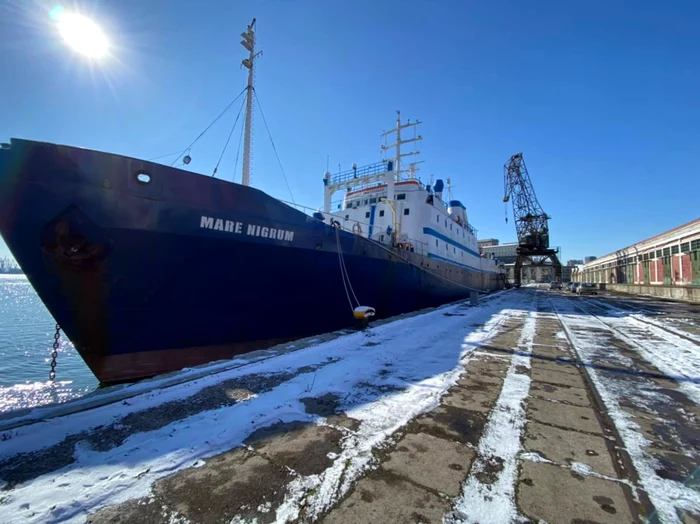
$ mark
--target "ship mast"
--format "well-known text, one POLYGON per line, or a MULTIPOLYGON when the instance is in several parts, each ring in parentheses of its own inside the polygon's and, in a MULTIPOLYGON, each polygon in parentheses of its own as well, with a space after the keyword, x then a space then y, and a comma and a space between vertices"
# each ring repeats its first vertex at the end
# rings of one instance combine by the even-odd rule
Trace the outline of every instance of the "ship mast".
POLYGON ((410 170, 401 170, 401 158, 419 154, 419 151, 415 151, 401 154, 401 145, 422 140, 422 136, 418 135, 410 139, 402 140, 401 135, 401 130, 411 127, 415 127, 423 123, 419 121, 411 123, 408 120, 405 124, 401 124, 400 111, 397 109, 397 119, 395 128, 382 134, 382 138, 396 132, 396 143, 382 147, 383 152, 395 148, 394 173, 388 173, 387 182, 387 198, 392 201, 394 197, 394 181, 400 181, 401 174, 404 172, 410 172, 410 170))
POLYGON ((246 99, 246 109, 244 135, 244 145, 243 166, 242 183, 245 187, 250 185, 251 171, 251 150, 254 83, 254 69, 255 61, 262 53, 262 51, 255 53, 255 37, 254 28, 256 21, 254 17, 252 21, 247 27, 247 30, 241 34, 242 39, 241 44, 245 49, 249 51, 249 57, 241 61, 242 65, 248 69, 248 79, 246 99))

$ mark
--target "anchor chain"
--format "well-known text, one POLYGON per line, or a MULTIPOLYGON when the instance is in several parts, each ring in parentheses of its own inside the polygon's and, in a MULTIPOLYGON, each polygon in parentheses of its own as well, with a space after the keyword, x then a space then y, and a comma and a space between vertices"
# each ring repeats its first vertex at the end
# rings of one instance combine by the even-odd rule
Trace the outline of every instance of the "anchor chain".
POLYGON ((58 350, 60 343, 60 328, 59 324, 56 324, 54 336, 53 349, 51 355, 51 369, 49 375, 49 379, 52 383, 54 381, 56 374, 55 370, 57 363, 58 350))

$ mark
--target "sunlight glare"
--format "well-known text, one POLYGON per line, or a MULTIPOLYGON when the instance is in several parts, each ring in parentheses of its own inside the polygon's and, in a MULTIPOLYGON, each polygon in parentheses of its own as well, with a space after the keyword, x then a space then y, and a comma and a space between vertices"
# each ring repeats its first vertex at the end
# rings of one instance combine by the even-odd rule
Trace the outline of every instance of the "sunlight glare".
POLYGON ((73 50, 90 58, 102 58, 107 52, 109 44, 105 35, 101 29, 95 22, 84 16, 76 13, 72 13, 61 10, 56 17, 59 31, 65 41, 73 50))

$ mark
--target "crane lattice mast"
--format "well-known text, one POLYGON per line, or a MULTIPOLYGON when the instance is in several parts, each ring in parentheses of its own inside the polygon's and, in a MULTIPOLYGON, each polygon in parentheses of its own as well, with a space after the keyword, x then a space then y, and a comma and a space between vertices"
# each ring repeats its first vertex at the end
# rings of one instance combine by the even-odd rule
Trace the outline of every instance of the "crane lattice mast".
POLYGON ((550 217, 543 210, 536 196, 522 153, 513 154, 504 167, 504 202, 512 202, 514 219, 518 240, 517 257, 514 269, 515 286, 519 286, 521 281, 521 271, 523 263, 527 261, 534 265, 542 265, 547 259, 551 260, 554 271, 554 280, 561 281, 561 264, 557 256, 558 250, 549 248, 549 234, 548 221, 550 217))

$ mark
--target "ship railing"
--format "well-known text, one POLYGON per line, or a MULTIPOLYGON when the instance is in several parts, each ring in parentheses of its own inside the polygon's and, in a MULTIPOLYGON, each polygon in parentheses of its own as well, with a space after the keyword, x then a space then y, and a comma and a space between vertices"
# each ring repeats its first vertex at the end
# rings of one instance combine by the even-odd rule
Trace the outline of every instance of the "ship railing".
POLYGON ((334 185, 349 182, 364 176, 376 175, 387 172, 389 167, 386 161, 382 161, 380 162, 348 170, 331 176, 330 183, 334 185))
MULTIPOLYGON (((385 247, 390 247, 391 242, 382 242, 380 239, 383 234, 390 240, 389 236, 394 237, 394 243, 400 248, 404 246, 403 248, 424 255, 428 253, 428 243, 410 237, 402 233, 397 241, 394 233, 389 233, 377 230, 369 240, 385 247)), ((355 234, 361 234, 365 239, 364 233, 369 231, 370 227, 370 223, 359 220, 345 220, 339 217, 326 213, 322 213, 324 217, 332 219, 339 223, 340 229, 355 234)), ((293 207, 313 217, 314 214, 321 212, 318 208, 313 208, 292 202, 281 200, 280 201, 293 207)), ((379 229, 375 224, 374 228, 379 229)))
POLYGON ((317 212, 321 212, 321 208, 313 208, 285 200, 279 199, 279 201, 284 203, 297 209, 298 210, 310 215, 313 216, 313 214, 317 212))

